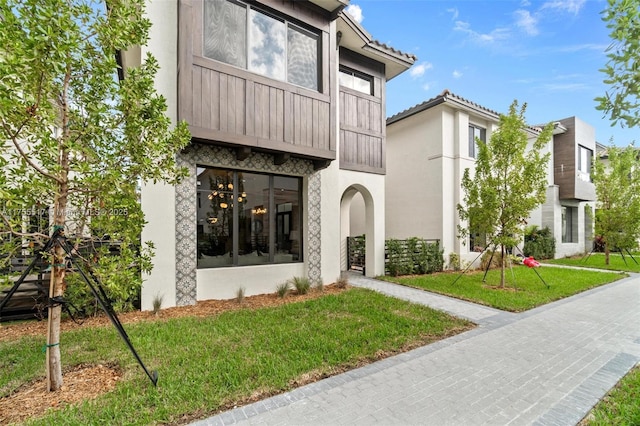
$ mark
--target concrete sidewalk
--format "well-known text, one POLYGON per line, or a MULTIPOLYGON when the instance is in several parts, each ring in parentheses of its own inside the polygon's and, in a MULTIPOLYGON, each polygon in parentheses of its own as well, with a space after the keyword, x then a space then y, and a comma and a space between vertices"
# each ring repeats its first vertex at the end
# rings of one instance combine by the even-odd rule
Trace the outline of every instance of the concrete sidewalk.
POLYGON ((427 305, 476 322, 480 326, 463 334, 341 374, 253 404, 235 409, 195 423, 201 425, 252 424, 281 425, 315 424, 320 425, 352 424, 363 425, 421 424, 426 425, 576 425, 608 390, 640 360, 640 276, 635 276, 517 315, 360 276, 350 276, 351 284, 427 305))

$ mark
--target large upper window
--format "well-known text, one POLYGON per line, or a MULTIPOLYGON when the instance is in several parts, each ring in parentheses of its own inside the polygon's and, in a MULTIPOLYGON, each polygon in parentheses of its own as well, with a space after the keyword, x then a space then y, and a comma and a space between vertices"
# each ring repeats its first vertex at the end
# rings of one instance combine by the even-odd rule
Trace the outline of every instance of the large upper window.
POLYGON ((593 151, 578 144, 578 178, 583 181, 587 182, 591 182, 591 167, 592 163, 593 151))
POLYGON ((481 142, 486 143, 486 129, 471 125, 469 127, 469 139, 468 143, 469 157, 473 158, 477 158, 477 140, 479 139, 481 142))
POLYGON ((341 86, 347 87, 369 95, 373 95, 373 78, 370 76, 341 66, 339 70, 339 82, 341 86))
POLYGON ((319 36, 275 15, 234 0, 206 0, 204 4, 204 56, 252 71, 271 78, 284 81, 318 91, 318 74, 319 36))
POLYGON ((280 176, 204 167, 197 167, 197 236, 198 252, 197 267, 203 268, 297 262, 302 260, 301 251, 301 205, 301 179, 296 177, 280 176))

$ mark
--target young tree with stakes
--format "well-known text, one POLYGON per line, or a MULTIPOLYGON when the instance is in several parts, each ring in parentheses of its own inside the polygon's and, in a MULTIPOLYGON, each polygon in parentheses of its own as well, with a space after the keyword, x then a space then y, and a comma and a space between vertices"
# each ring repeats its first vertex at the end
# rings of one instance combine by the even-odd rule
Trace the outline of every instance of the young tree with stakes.
MULTIPOLYGON (((166 114, 166 101, 154 90, 154 77, 159 65, 149 54, 140 67, 126 70, 126 79, 118 81, 116 53, 146 43, 151 22, 144 18, 144 0, 80 0, 0 0, 0 195, 2 254, 7 258, 27 248, 32 254, 48 240, 51 233, 62 230, 74 246, 105 235, 118 243, 118 256, 107 256, 108 246, 96 247, 92 256, 92 273, 101 280, 111 297, 121 301, 129 299, 139 291, 142 271, 150 271, 152 250, 151 243, 140 244, 140 236, 144 221, 137 189, 142 181, 176 183, 186 172, 175 165, 175 154, 191 140, 185 123, 173 127, 166 114), (48 232, 29 229, 28 223, 35 206, 47 209, 53 227, 48 232)), ((58 390, 62 384, 60 353, 60 303, 48 309, 47 358, 47 376, 49 391, 58 390)), ((61 246, 46 255, 51 265, 50 299, 64 296, 70 273, 66 268, 66 254, 61 246)))
POLYGON ((623 149, 611 145, 607 150, 607 162, 597 157, 593 165, 592 178, 596 189, 597 199, 597 205, 595 213, 595 232, 604 244, 605 254, 605 264, 609 265, 610 259, 610 252, 612 248, 622 251, 629 251, 637 248, 640 235, 640 162, 637 149, 632 145, 623 149))
POLYGON ((526 108, 526 103, 519 108, 518 101, 513 101, 507 115, 500 114, 498 131, 493 132, 488 143, 477 140, 478 154, 474 171, 466 168, 462 181, 462 188, 465 193, 463 203, 457 205, 460 220, 467 225, 458 227, 460 238, 467 238, 471 233, 479 232, 486 235, 487 246, 501 247, 501 273, 500 286, 505 287, 506 248, 513 247, 520 242, 524 234, 524 228, 532 210, 544 202, 547 184, 546 177, 546 169, 550 154, 541 154, 542 150, 550 140, 553 128, 551 124, 545 126, 529 149, 524 115, 526 108))

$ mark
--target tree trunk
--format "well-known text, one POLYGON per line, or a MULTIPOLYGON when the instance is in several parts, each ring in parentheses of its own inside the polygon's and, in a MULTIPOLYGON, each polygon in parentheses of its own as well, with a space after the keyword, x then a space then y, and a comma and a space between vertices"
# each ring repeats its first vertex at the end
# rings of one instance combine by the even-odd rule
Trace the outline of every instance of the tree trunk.
MULTIPOLYGON (((63 384, 60 345, 60 324, 62 307, 59 303, 54 306, 50 304, 48 311, 48 322, 46 356, 46 364, 48 391, 54 391, 59 390, 63 384)), ((51 276, 49 294, 50 298, 63 297, 66 286, 65 282, 66 268, 66 252, 60 245, 55 243, 51 260, 51 276)), ((63 237, 66 220, 67 198, 68 194, 67 173, 63 172, 63 178, 58 187, 59 191, 54 200, 53 215, 53 234, 55 235, 57 230, 61 230, 63 237)), ((65 165, 69 166, 63 150, 63 171, 65 165)))
POLYGON ((505 287, 505 249, 504 245, 501 245, 501 268, 500 283, 500 287, 503 288, 505 287))
POLYGON ((610 263, 610 252, 609 245, 607 244, 605 244, 605 265, 609 265, 610 263))
MULTIPOLYGON (((55 391, 61 388, 63 384, 60 350, 60 323, 62 307, 61 305, 50 306, 48 309, 48 323, 46 361, 48 390, 55 391)), ((62 296, 64 292, 63 293, 64 268, 57 267, 58 261, 58 253, 56 253, 52 261, 53 264, 50 283, 49 296, 50 298, 62 296)), ((57 252, 59 248, 56 246, 55 251, 57 252)))

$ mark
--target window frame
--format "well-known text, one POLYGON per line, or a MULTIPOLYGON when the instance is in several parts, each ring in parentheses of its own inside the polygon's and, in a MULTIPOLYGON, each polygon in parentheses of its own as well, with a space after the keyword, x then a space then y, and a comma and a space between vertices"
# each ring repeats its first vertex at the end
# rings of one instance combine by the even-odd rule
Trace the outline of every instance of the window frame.
POLYGON ((577 236, 578 218, 578 211, 577 207, 571 206, 561 206, 561 229, 562 233, 561 237, 562 243, 577 243, 578 235, 577 236))
POLYGON ((593 157, 593 150, 590 149, 582 145, 578 144, 578 165, 577 163, 578 178, 583 181, 587 182, 591 182, 591 176, 593 157), (583 160, 583 153, 587 156, 583 160))
POLYGON ((339 70, 338 79, 340 87, 344 87, 367 95, 374 96, 374 77, 368 74, 354 69, 343 65, 339 65, 339 70), (369 91, 367 92, 361 90, 355 87, 345 85, 340 82, 340 73, 346 74, 359 79, 367 81, 369 84, 369 91))
POLYGON ((477 137, 484 143, 486 143, 486 128, 481 127, 475 124, 469 123, 468 130, 468 154, 470 158, 476 159, 478 153, 476 137, 475 130, 479 130, 480 134, 481 135, 477 137))
MULTIPOLYGON (((197 261, 197 269, 212 269, 224 267, 243 267, 298 263, 304 262, 304 243, 303 239, 304 225, 303 214, 304 210, 303 183, 303 177, 289 175, 247 170, 197 164, 195 169, 215 170, 230 174, 232 178, 233 192, 233 199, 231 223, 232 230, 230 251, 224 255, 230 254, 232 263, 206 266, 197 261), (241 213, 239 208, 235 208, 239 196, 246 196, 239 193, 240 188, 239 181, 241 173, 264 176, 268 178, 269 191, 268 196, 267 217, 261 220, 261 229, 266 228, 268 241, 268 262, 243 264, 241 257, 240 224, 241 213), (276 262, 277 246, 279 242, 277 232, 278 205, 276 203, 276 190, 275 183, 277 176, 297 180, 297 208, 292 207, 288 212, 291 218, 297 209, 298 223, 297 229, 293 229, 292 218, 289 223, 289 230, 296 230, 297 240, 297 258, 290 261, 276 262)), ((200 189, 199 179, 196 177, 196 201, 203 194, 208 192, 212 189, 200 189)), ((198 248, 198 259, 200 255, 201 233, 197 232, 196 241, 198 248)), ((252 233, 257 231, 253 228, 256 224, 251 217, 250 228, 252 233)), ((200 225, 198 220, 200 207, 198 208, 196 228, 200 225)), ((293 241, 289 235, 289 240, 293 246, 293 241)), ((207 235, 203 231, 202 235, 207 235)), ((290 250, 289 254, 293 254, 290 250)))
POLYGON ((245 8, 245 39, 244 41, 245 67, 233 64, 208 56, 205 51, 205 40, 207 29, 206 13, 202 13, 202 57, 214 61, 249 72, 253 74, 316 92, 323 93, 322 63, 323 64, 322 34, 320 30, 309 27, 293 18, 262 5, 259 8, 252 4, 237 0, 204 0, 203 11, 204 12, 209 1, 225 1, 245 8), (269 76, 252 69, 250 63, 251 33, 251 10, 283 23, 284 23, 285 32, 284 43, 284 79, 269 76), (316 44, 315 54, 316 82, 315 87, 310 87, 289 81, 289 30, 293 30, 311 38, 315 38, 316 44))

